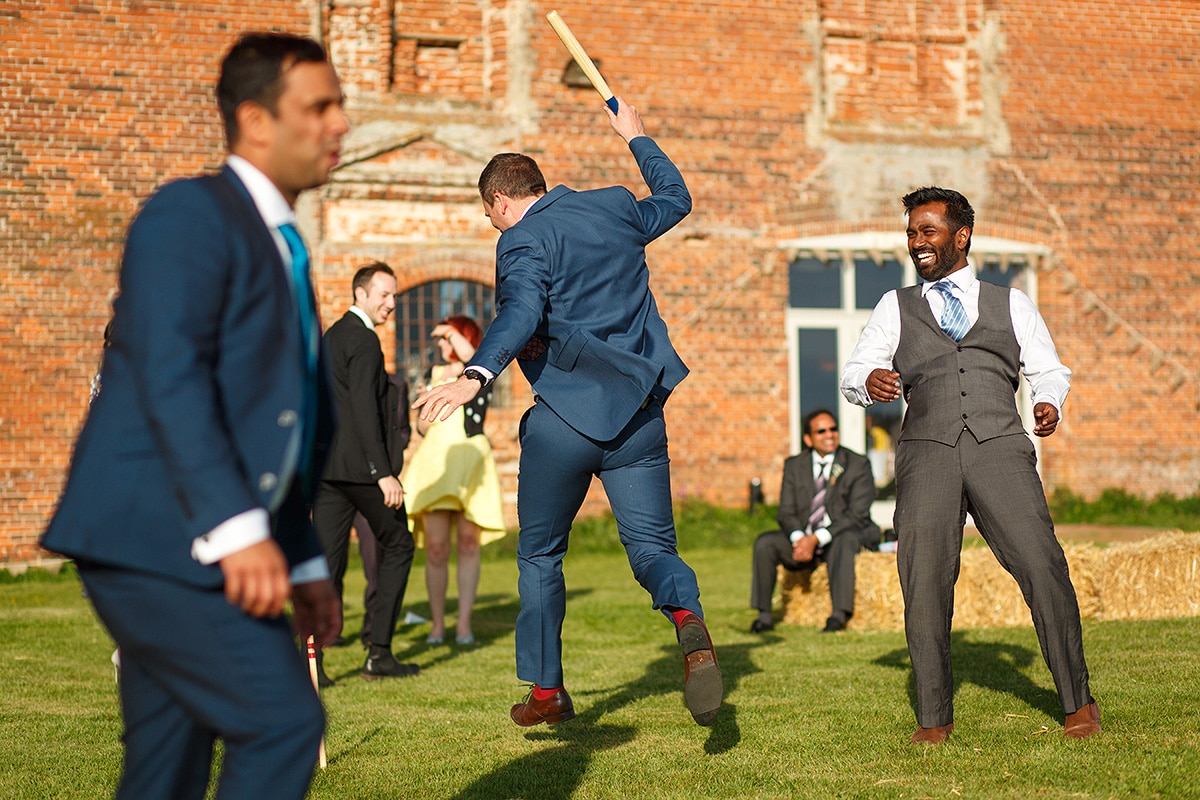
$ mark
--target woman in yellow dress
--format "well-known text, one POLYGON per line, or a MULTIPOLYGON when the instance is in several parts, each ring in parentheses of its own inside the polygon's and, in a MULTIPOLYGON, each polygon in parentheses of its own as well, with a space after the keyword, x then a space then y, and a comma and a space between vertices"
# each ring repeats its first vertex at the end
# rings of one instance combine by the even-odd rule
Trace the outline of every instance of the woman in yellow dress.
MULTIPOLYGON (((445 634, 445 614, 452 532, 456 532, 458 601, 456 642, 462 646, 475 643, 470 621, 480 573, 480 546, 505 536, 501 493, 491 446, 483 431, 483 423, 491 396, 490 387, 473 402, 455 411, 447 420, 429 422, 418 419, 417 430, 424 438, 407 467, 404 479, 406 504, 416 544, 427 549, 425 573, 432 625, 427 643, 442 644, 445 634)), ((437 324, 431 334, 439 343, 441 358, 447 363, 431 367, 428 388, 458 379, 482 338, 481 326, 467 316, 453 316, 437 324)))

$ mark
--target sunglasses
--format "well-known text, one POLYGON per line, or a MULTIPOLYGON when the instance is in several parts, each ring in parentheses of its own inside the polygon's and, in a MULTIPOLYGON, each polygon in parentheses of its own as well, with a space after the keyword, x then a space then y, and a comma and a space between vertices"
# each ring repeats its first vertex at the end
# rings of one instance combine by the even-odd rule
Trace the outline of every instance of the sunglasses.
POLYGON ((838 428, 837 425, 825 428, 822 428, 812 431, 812 435, 817 435, 824 434, 830 432, 838 432, 838 428))

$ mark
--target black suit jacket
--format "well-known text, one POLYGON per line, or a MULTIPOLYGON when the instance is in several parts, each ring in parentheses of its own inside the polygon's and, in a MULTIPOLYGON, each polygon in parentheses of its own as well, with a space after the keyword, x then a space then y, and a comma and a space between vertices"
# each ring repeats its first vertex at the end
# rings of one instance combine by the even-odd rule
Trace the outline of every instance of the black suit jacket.
MULTIPOLYGON (((834 455, 834 465, 831 469, 831 484, 826 493, 826 510, 830 518, 830 534, 835 538, 848 532, 873 531, 877 536, 881 533, 870 517, 870 507, 875 498, 875 486, 869 462, 866 458, 840 446, 834 455)), ((814 490, 812 450, 805 448, 797 455, 785 460, 778 515, 779 528, 785 533, 805 529, 810 511, 814 490)))
POLYGON ((401 466, 389 446, 390 432, 398 432, 397 413, 398 391, 394 390, 384 366, 384 357, 377 333, 352 311, 348 312, 329 328, 324 337, 330 360, 333 390, 339 423, 323 476, 324 480, 371 484, 388 475, 397 476, 401 466))

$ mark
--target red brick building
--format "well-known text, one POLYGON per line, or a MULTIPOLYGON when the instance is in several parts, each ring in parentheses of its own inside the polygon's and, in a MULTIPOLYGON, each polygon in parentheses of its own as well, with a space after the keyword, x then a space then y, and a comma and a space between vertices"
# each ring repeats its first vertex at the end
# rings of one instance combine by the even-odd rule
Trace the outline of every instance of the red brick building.
MULTIPOLYGON (((830 384, 881 291, 915 279, 903 249, 899 195, 932 182, 961 189, 978 208, 974 259, 991 278, 1024 287, 1038 303, 1075 378, 1059 434, 1041 444, 1045 482, 1089 496, 1114 485, 1142 495, 1195 493, 1200 475, 1198 340, 1200 167, 1200 7, 1190 0, 1156 2, 993 0, 732 0, 673 3, 506 0, 277 0, 174 3, 163 0, 6 0, 0 13, 0 562, 37 558, 36 538, 54 507, 97 364, 125 227, 141 201, 163 180, 217 167, 224 156, 212 89, 218 61, 239 30, 271 28, 312 34, 326 42, 343 77, 354 130, 332 184, 309 195, 301 209, 327 321, 343 313, 352 268, 377 257, 396 267, 407 315, 385 330, 388 356, 413 375, 423 370, 422 329, 444 307, 486 309, 495 237, 479 207, 474 178, 494 152, 517 149, 537 157, 550 182, 583 188, 620 182, 644 194, 633 160, 605 122, 597 95, 570 75, 568 56, 543 17, 558 7, 615 89, 640 107, 649 130, 681 167, 695 198, 695 212, 650 250, 655 290, 678 349, 694 371, 669 404, 676 495, 740 505, 755 475, 773 500, 783 459, 799 446, 798 416, 813 406, 839 402, 830 384)), ((488 418, 509 492, 515 488, 515 428, 528 390, 510 377, 509 403, 488 418)), ((844 402, 839 409, 845 445, 865 449, 867 418, 844 402)), ((880 427, 894 426, 899 409, 875 410, 880 427)))

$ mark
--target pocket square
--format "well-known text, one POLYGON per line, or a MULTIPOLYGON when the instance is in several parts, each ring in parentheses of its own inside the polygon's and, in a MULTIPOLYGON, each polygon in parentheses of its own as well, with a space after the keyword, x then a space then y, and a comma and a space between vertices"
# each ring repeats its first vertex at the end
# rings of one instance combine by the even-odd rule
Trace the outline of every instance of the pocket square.
POLYGON ((534 335, 517 355, 517 359, 522 360, 534 360, 542 356, 547 350, 547 345, 539 336, 534 335))

